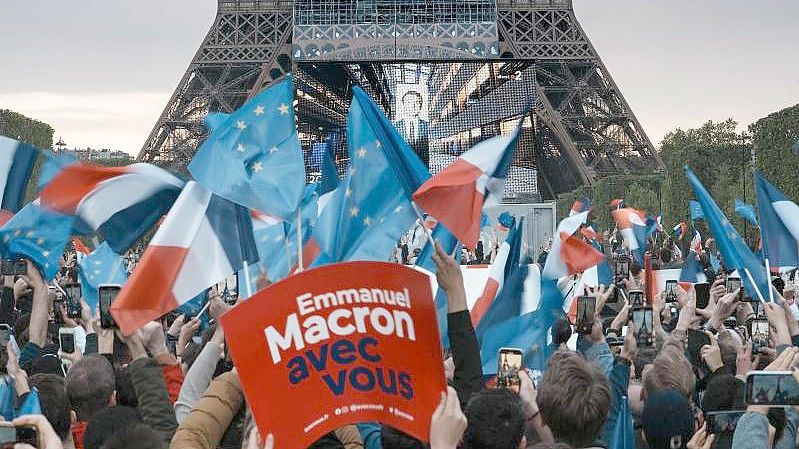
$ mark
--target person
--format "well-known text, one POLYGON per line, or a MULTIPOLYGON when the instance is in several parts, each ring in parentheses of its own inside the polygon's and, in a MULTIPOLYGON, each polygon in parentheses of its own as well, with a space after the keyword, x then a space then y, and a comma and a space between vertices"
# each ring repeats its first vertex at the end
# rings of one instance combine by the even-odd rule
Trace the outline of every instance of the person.
POLYGON ((107 406, 115 405, 115 377, 113 368, 106 358, 100 355, 89 355, 74 363, 67 373, 65 387, 75 418, 71 428, 72 437, 77 449, 83 449, 84 435, 90 419, 93 415, 107 406))
POLYGON ((429 147, 429 125, 427 121, 421 118, 421 114, 424 101, 422 94, 414 90, 408 90, 401 98, 402 105, 399 116, 403 118, 396 121, 395 125, 397 129, 420 158, 427 167, 430 162, 429 147))

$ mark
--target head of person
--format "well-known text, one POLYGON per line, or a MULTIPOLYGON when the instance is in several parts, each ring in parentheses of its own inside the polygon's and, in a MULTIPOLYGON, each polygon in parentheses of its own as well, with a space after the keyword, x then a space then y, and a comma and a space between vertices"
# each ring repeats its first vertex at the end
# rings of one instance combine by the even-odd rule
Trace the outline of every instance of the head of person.
POLYGON ((382 426, 381 431, 382 449, 428 449, 429 446, 422 442, 390 426, 382 426))
POLYGON ((520 397, 511 390, 503 388, 485 390, 475 394, 471 397, 465 411, 468 424, 463 437, 463 449, 512 449, 523 448, 527 445, 524 434, 525 426, 525 418, 523 404, 520 397))
POLYGON ((538 387, 537 402, 543 421, 549 427, 557 441, 564 442, 576 447, 585 447, 592 444, 599 438, 601 430, 608 416, 611 399, 611 394, 608 379, 595 364, 590 363, 577 353, 566 351, 559 351, 550 356, 549 365, 538 387))
POLYGON ((150 427, 143 423, 139 422, 130 425, 108 436, 101 446, 97 449, 137 449, 141 448, 156 449, 164 449, 167 447, 162 438, 157 435, 150 427))
POLYGON ((645 439, 650 449, 685 449, 694 432, 694 418, 689 400, 679 391, 672 389, 661 389, 647 398, 641 418, 641 422, 645 439))
POLYGON ((680 349, 673 345, 665 345, 652 363, 643 368, 642 379, 644 399, 648 398, 655 393, 662 390, 670 389, 678 391, 687 398, 691 397, 695 389, 696 379, 691 364, 680 349))
POLYGON ((88 422, 83 442, 85 449, 98 449, 106 447, 105 444, 109 437, 137 424, 142 424, 142 421, 135 408, 124 406, 112 406, 106 407, 94 414, 88 422))
POLYGON ((404 94, 402 98, 402 102, 404 107, 404 111, 408 114, 413 117, 417 117, 420 113, 422 108, 423 98, 421 94, 417 91, 409 90, 404 94))
POLYGON ((74 363, 67 374, 66 381, 66 390, 72 409, 76 413, 78 422, 87 421, 97 412, 107 406, 115 404, 115 376, 113 366, 101 355, 89 355, 74 363))
POLYGON ((46 418, 62 441, 66 440, 70 433, 70 429, 72 418, 72 412, 65 388, 65 381, 63 377, 51 374, 37 374, 30 377, 30 387, 34 387, 38 390, 40 406, 43 414, 46 418))

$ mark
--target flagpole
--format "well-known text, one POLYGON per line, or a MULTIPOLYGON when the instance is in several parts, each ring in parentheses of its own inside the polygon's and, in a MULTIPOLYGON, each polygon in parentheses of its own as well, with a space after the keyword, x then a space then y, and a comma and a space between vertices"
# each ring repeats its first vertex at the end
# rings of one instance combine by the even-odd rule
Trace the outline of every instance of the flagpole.
POLYGON ((302 227, 301 212, 301 208, 298 208, 296 214, 297 241, 298 263, 297 273, 303 272, 304 267, 303 254, 302 227))
POLYGON ((750 272, 747 268, 744 268, 744 271, 753 287, 755 290, 758 297, 761 302, 765 302, 765 300, 763 296, 753 278, 753 277, 750 272))
POLYGON ((768 280, 769 280, 768 284, 769 288, 769 301, 773 303, 774 301, 773 289, 771 287, 771 276, 770 263, 768 258, 765 258, 764 260, 766 271, 766 275, 768 280))
POLYGON ((252 291, 251 280, 249 270, 249 264, 245 259, 243 262, 243 267, 245 282, 245 288, 247 295, 248 298, 252 297, 252 291))

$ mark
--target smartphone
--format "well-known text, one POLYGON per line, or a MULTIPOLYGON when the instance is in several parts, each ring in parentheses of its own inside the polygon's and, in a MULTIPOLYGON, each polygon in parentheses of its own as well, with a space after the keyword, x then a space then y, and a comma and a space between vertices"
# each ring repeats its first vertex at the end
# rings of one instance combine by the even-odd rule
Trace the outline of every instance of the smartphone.
POLYGON ((8 422, 0 422, 0 447, 15 447, 15 443, 27 444, 35 448, 39 448, 43 447, 40 443, 38 429, 34 426, 24 426, 14 427, 12 423, 8 422))
POLYGON ((746 404, 751 405, 784 406, 792 406, 799 405, 799 386, 790 371, 752 371, 747 375, 746 382, 746 404))
POLYGON ((630 290, 628 293, 628 297, 630 304, 632 308, 641 307, 645 306, 644 296, 644 292, 640 290, 630 290))
POLYGON ((769 347, 770 335, 770 325, 767 319, 762 317, 751 320, 749 332, 753 347, 753 353, 758 353, 762 347, 769 347))
POLYGON ((517 393, 519 392, 520 384, 519 372, 522 368, 523 356, 523 351, 518 348, 501 348, 498 354, 497 387, 510 389, 517 393))
POLYGON ((632 325, 632 330, 636 339, 638 346, 651 346, 654 342, 654 326, 653 311, 650 306, 641 306, 633 308, 631 313, 633 326, 632 325))
POLYGON ((28 271, 27 268, 27 263, 25 259, 20 258, 14 261, 14 267, 15 275, 26 275, 28 271))
POLYGON ((677 292, 678 280, 667 280, 665 286, 665 301, 668 303, 672 303, 677 301, 677 292))
POLYGON ((696 297, 696 309, 704 309, 708 306, 709 302, 710 285, 707 283, 698 283, 694 284, 694 288, 696 297))
POLYGON ((58 332, 59 336, 59 340, 60 350, 65 353, 74 353, 75 349, 75 333, 74 329, 70 328, 65 328, 61 327, 58 332))
POLYGON ((75 319, 76 318, 81 318, 82 313, 82 309, 80 301, 81 297, 81 285, 78 283, 72 283, 70 284, 65 284, 63 287, 66 294, 66 299, 65 297, 66 305, 67 317, 75 319))
POLYGON ((726 277, 726 287, 727 293, 731 293, 741 288, 738 299, 742 301, 744 296, 742 288, 743 286, 741 279, 737 277, 726 277))
POLYGON ((615 266, 615 276, 618 278, 628 278, 630 271, 630 260, 627 256, 622 256, 617 259, 615 266))
POLYGON ((113 301, 121 289, 121 286, 117 284, 103 284, 98 287, 100 321, 101 327, 107 329, 116 327, 116 324, 110 312, 110 307, 113 301))
POLYGON ((738 410, 734 411, 720 411, 708 412, 704 415, 707 423, 707 430, 709 434, 719 435, 722 434, 734 434, 738 421, 742 415, 747 412, 744 410, 738 410))
POLYGON ((706 345, 711 345, 711 338, 704 332, 690 328, 687 332, 687 349, 688 357, 694 367, 699 367, 703 366, 701 354, 701 348, 706 345))
POLYGON ((0 269, 0 273, 5 276, 11 276, 15 275, 14 265, 14 261, 10 259, 3 259, 2 262, 2 266, 0 269))
POLYGON ((6 324, 0 324, 0 364, 3 364, 0 367, 0 373, 6 374, 7 352, 6 347, 10 340, 13 333, 13 329, 10 325, 6 324))
POLYGON ((577 307, 575 324, 576 330, 578 334, 590 334, 592 330, 594 322, 594 318, 596 311, 596 298, 591 296, 582 296, 577 298, 577 307))

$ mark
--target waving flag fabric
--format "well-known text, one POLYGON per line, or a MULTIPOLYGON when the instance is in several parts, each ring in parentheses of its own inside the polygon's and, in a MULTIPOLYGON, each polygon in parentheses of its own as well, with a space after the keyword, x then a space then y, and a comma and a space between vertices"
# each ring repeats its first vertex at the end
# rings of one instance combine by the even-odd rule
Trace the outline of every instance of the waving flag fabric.
POLYGON ((26 189, 31 176, 38 152, 35 148, 23 143, 0 135, 0 194, 2 194, 2 201, 0 205, 0 209, 12 213, 19 211, 23 206, 26 189))
POLYGON ((695 222, 695 221, 700 219, 704 219, 704 214, 701 206, 699 202, 694 200, 689 200, 689 209, 691 221, 695 222))
MULTIPOLYGON (((457 239, 441 224, 437 224, 432 232, 433 240, 439 242, 444 252, 451 255, 458 243, 457 239)), ((434 274, 436 270, 435 264, 432 259, 433 254, 435 254, 435 248, 428 240, 416 260, 416 265, 434 274)))
POLYGON ((506 211, 501 213, 498 217, 498 223, 495 228, 499 231, 508 232, 515 224, 515 217, 506 211))
POLYGON ((624 200, 619 198, 610 201, 609 205, 611 208, 618 209, 624 207, 624 200))
POLYGON ((581 272, 605 259, 604 255, 600 253, 589 244, 580 240, 573 236, 585 222, 589 212, 584 212, 564 218, 558 225, 557 232, 553 239, 551 248, 542 272, 542 278, 557 279, 564 276, 581 272))
POLYGON ((31 261, 39 268, 46 280, 53 280, 60 269, 61 257, 70 238, 70 234, 74 220, 72 216, 56 213, 45 209, 38 205, 38 200, 27 205, 5 224, 0 230, 0 251, 4 257, 9 258, 23 257, 31 261))
POLYGON ((270 215, 286 219, 292 218, 301 201, 306 181, 305 165, 296 127, 292 78, 289 74, 285 79, 275 84, 249 100, 232 114, 217 113, 209 115, 206 122, 211 134, 197 151, 188 167, 195 179, 214 193, 249 208, 262 211, 270 215))
POLYGON ((114 252, 106 242, 100 245, 90 254, 82 258, 79 263, 79 275, 83 299, 84 299, 92 312, 94 312, 98 303, 98 289, 101 284, 115 284, 124 285, 127 279, 127 274, 124 262, 120 256, 114 252))
POLYGON ((764 257, 769 259, 771 266, 799 266, 799 207, 793 202, 787 199, 783 193, 756 171, 755 176, 755 184, 757 199, 758 213, 761 225, 761 235, 764 257))
POLYGON ((687 230, 687 224, 684 220, 675 225, 672 229, 672 233, 673 237, 677 240, 681 240, 685 237, 687 230))
POLYGON ((574 215, 583 212, 589 211, 592 209, 592 205, 591 200, 587 197, 583 197, 576 200, 573 204, 570 210, 569 215, 574 215))
POLYGON ((643 255, 646 250, 647 232, 647 224, 642 218, 642 212, 631 208, 615 209, 612 214, 623 237, 625 245, 634 257, 639 266, 643 266, 643 255))
POLYGON ((128 249, 156 223, 171 207, 184 184, 180 179, 160 168, 149 164, 140 163, 122 167, 106 167, 84 163, 76 163, 66 167, 47 184, 41 193, 42 206, 64 214, 74 215, 82 220, 101 235, 115 252, 122 253, 128 249))
POLYGON ((723 257, 725 268, 739 270, 745 289, 752 298, 759 299, 759 294, 768 301, 769 295, 770 282, 764 267, 743 240, 693 172, 686 166, 685 171, 701 206, 707 223, 716 241, 717 248, 723 257), (744 272, 748 270, 756 284, 756 288, 750 283, 749 278, 744 272))
POLYGON ((511 269, 511 271, 503 286, 478 323, 475 329, 478 340, 481 340, 486 330, 495 325, 505 320, 519 316, 522 309, 522 299, 524 291, 524 284, 529 271, 528 264, 524 263, 517 263, 511 269))
POLYGON ((755 226, 759 226, 754 206, 750 205, 739 199, 735 199, 735 212, 741 217, 751 224, 755 226))
POLYGON ((520 255, 523 225, 523 218, 519 225, 514 227, 500 247, 494 260, 490 268, 490 273, 482 294, 475 302, 470 313, 472 322, 475 327, 478 324, 494 300, 504 284, 505 280, 508 279, 512 271, 520 263, 520 255))
POLYGON ((498 204, 502 201, 507 176, 518 142, 521 126, 521 122, 512 134, 504 136, 497 136, 479 143, 463 154, 454 162, 425 183, 413 194, 413 198, 420 207, 443 223, 466 247, 474 249, 479 239, 480 232, 481 214, 484 207, 498 204))
POLYGON ((128 335, 150 321, 176 308, 243 267, 243 262, 253 263, 258 261, 252 231, 252 223, 249 213, 245 208, 213 194, 194 181, 189 181, 146 249, 134 272, 112 305, 111 312, 123 333, 128 335))
POLYGON ((356 88, 348 116, 347 138, 351 156, 351 165, 346 178, 335 191, 318 220, 313 236, 322 251, 313 266, 343 261, 360 260, 385 261, 389 259, 397 240, 417 221, 407 189, 429 176, 423 164, 396 132, 386 118, 360 89, 356 88))

